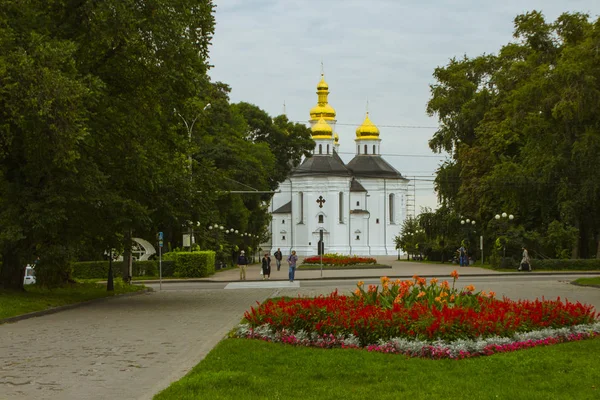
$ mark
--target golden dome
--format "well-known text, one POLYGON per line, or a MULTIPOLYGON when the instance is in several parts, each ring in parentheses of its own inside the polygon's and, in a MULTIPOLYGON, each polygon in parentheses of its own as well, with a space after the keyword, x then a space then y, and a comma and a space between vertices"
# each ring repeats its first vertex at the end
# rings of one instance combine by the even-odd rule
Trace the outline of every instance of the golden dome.
POLYGON ((356 140, 379 139, 379 130, 375 124, 369 119, 369 114, 367 111, 366 117, 362 125, 356 129, 356 140))
POLYGON ((323 118, 326 120, 332 120, 336 117, 336 113, 332 106, 327 103, 323 104, 319 103, 314 107, 310 110, 310 115, 312 120, 323 118))
POLYGON ((324 74, 321 74, 321 79, 317 86, 317 89, 318 91, 323 90, 328 90, 328 85, 324 79, 324 74))
POLYGON ((335 133, 334 136, 334 140, 335 144, 338 144, 339 142, 339 137, 338 133, 335 133))
POLYGON ((331 126, 326 122, 324 118, 320 118, 318 122, 313 126, 311 130, 313 139, 330 139, 332 136, 333 130, 331 126))
POLYGON ((326 120, 331 121, 335 119, 336 113, 332 106, 328 102, 328 96, 329 92, 328 88, 328 84, 325 82, 323 73, 321 75, 321 79, 317 86, 318 104, 310 110, 310 116, 312 120, 318 120, 323 117, 326 120))

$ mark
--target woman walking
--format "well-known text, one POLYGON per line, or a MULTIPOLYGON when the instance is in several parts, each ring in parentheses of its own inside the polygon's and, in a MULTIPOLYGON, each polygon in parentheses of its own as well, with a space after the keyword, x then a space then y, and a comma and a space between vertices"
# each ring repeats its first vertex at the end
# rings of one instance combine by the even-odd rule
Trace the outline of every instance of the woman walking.
POLYGON ((268 254, 269 253, 265 253, 263 258, 262 260, 262 264, 263 280, 268 279, 270 279, 271 267, 271 260, 268 254))

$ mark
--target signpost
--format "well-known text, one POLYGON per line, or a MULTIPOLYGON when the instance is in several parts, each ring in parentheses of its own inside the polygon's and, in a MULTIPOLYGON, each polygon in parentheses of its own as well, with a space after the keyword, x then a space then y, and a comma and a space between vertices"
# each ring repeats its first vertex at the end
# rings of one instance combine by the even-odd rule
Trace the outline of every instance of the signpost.
POLYGON ((481 258, 481 263, 483 266, 484 262, 483 247, 483 235, 481 235, 480 238, 480 242, 481 258))
POLYGON ((162 257, 163 237, 163 232, 159 232, 158 235, 159 255, 159 290, 162 290, 162 257))

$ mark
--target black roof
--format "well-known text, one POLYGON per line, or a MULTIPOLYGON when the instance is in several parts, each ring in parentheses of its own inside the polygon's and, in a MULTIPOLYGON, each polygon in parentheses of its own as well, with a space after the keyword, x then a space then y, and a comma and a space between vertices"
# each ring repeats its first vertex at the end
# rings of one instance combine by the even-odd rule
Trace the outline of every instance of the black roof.
POLYGON ((289 202, 280 207, 276 210, 271 213, 275 214, 290 214, 292 210, 292 205, 290 200, 289 202))
POLYGON ((355 176, 360 177, 381 178, 402 179, 406 179, 393 167, 388 163, 379 155, 356 155, 346 166, 352 171, 355 176))
POLYGON ((351 176, 351 171, 346 166, 335 150, 331 155, 324 155, 320 154, 307 157, 302 164, 292 171, 291 176, 313 175, 349 176, 351 176))
POLYGON ((351 182, 350 191, 351 192, 367 192, 367 191, 358 181, 353 178, 351 182))

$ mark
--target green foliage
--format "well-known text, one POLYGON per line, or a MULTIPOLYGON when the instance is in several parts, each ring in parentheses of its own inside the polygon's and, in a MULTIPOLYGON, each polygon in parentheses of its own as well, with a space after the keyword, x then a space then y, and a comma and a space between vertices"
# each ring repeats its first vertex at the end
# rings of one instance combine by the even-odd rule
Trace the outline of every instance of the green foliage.
POLYGON ((582 271, 589 270, 600 270, 600 259, 568 259, 570 260, 562 259, 537 259, 532 261, 532 268, 536 270, 550 270, 554 271, 563 270, 582 271))
MULTIPOLYGON (((105 279, 108 277, 109 261, 91 261, 87 262, 77 262, 73 263, 73 277, 80 279, 105 279)), ((152 261, 134 261, 132 265, 133 273, 133 277, 145 276, 152 277, 159 277, 159 260, 152 261)), ((174 271, 175 261, 162 260, 162 277, 169 277, 174 275, 174 271)), ((115 277, 121 277, 122 273, 118 262, 113 262, 113 273, 115 277)))
POLYGON ((169 256, 175 260, 174 273, 174 277, 206 277, 215 273, 215 252, 211 251, 200 251, 196 252, 175 252, 169 256))
POLYGON ((439 168, 435 184, 441 202, 459 214, 477 217, 488 237, 504 236, 507 230, 494 225, 494 214, 505 209, 515 215, 521 228, 520 240, 539 234, 543 239, 533 243, 536 250, 560 257, 593 257, 600 253, 600 211, 597 206, 600 201, 600 114, 596 111, 600 95, 600 54, 597 50, 600 33, 600 18, 594 20, 587 14, 564 13, 555 22, 546 22, 541 12, 533 11, 515 18, 514 41, 502 47, 496 54, 452 59, 448 64, 435 70, 436 83, 432 85, 428 113, 439 117, 440 127, 430 140, 430 147, 437 152, 449 152, 452 158, 439 168))

